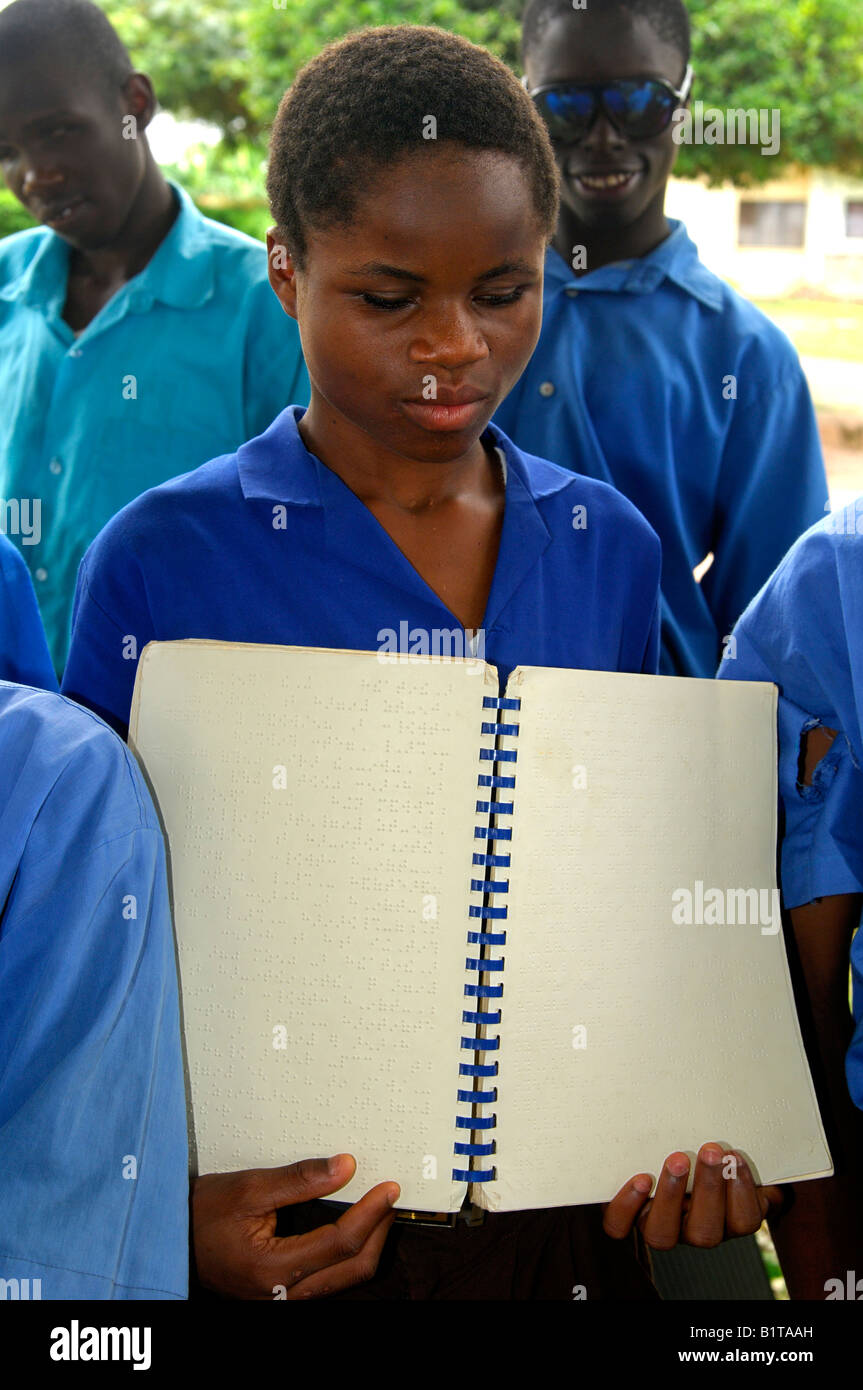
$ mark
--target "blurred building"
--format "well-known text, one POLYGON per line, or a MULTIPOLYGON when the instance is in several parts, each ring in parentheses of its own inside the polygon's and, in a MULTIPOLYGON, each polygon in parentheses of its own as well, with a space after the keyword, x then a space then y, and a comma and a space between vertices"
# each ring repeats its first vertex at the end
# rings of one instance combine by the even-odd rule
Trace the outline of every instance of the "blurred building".
POLYGON ((702 180, 670 180, 666 208, 669 216, 683 220, 704 262, 717 274, 734 284, 747 297, 766 299, 782 298, 802 290, 837 297, 863 300, 863 182, 820 170, 811 170, 745 190, 728 185, 712 189, 702 180))

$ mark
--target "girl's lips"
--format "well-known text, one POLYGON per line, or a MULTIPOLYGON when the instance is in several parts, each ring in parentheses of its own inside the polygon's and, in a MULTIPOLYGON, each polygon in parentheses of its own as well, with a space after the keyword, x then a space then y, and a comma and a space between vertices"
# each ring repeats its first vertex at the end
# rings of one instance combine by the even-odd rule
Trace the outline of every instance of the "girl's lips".
POLYGON ((437 431, 458 431, 469 427, 482 417, 487 407, 488 398, 484 397, 477 400, 455 405, 446 405, 434 400, 418 402, 414 401, 403 401, 402 405, 409 417, 426 429, 437 431))

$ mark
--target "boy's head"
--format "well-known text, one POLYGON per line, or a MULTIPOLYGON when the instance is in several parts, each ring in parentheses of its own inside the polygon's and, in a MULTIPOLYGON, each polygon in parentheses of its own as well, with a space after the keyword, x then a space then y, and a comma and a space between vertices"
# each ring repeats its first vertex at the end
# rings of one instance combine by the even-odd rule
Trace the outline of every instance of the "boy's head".
POLYGON ((150 155, 143 132, 156 106, 149 79, 135 72, 128 53, 103 12, 88 0, 18 0, 0 13, 0 163, 7 186, 36 219, 53 228, 72 245, 91 249, 109 244, 125 224, 150 155))
POLYGON ((431 459, 456 456, 477 439, 498 403, 518 378, 535 346, 540 324, 543 256, 556 225, 558 182, 553 153, 541 120, 515 77, 497 58, 460 38, 433 28, 400 26, 363 31, 327 48, 302 70, 283 100, 273 130, 267 186, 276 227, 269 238, 271 283, 285 308, 299 321, 312 387, 311 413, 325 407, 393 452, 431 459))
MULTIPOLYGON (((560 121, 548 120, 561 178, 562 207, 587 231, 621 230, 662 209, 666 185, 678 151, 671 121, 674 99, 669 99, 665 128, 642 139, 628 135, 623 121, 616 126, 602 108, 587 131, 577 121, 567 121, 565 113, 583 108, 585 98, 571 88, 640 78, 661 79, 677 92, 682 88, 690 57, 690 25, 682 0, 590 0, 585 9, 574 9, 571 0, 530 0, 523 20, 522 53, 528 91, 552 87, 547 103, 563 113, 560 121)), ((629 98, 634 102, 651 100, 644 90, 629 98)))

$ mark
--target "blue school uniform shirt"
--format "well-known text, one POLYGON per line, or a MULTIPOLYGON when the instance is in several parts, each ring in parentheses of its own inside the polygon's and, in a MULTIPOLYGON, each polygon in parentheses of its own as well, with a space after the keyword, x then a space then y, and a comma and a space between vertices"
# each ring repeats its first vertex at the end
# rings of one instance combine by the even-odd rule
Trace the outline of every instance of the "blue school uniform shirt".
MULTIPOLYGON (((825 518, 801 537, 739 620, 719 671, 720 678, 772 681, 779 687, 779 786, 785 824, 781 853, 782 890, 789 909, 826 895, 863 892, 863 502, 862 498, 825 518), (802 736, 819 724, 840 731, 806 787, 797 781, 802 736)), ((851 949, 854 1015, 858 1025, 845 1062, 849 1088, 857 1105, 863 1107, 863 932, 858 931, 851 949)))
POLYGON ((171 185, 180 205, 176 220, 147 266, 120 289, 77 337, 61 316, 66 298, 70 247, 60 236, 44 226, 13 234, 0 245, 0 499, 41 499, 41 539, 37 545, 19 545, 35 586, 55 667, 62 671, 78 564, 88 544, 112 515, 142 491, 198 465, 262 431, 290 401, 308 402, 309 389, 296 322, 285 314, 268 284, 264 245, 201 214, 181 187, 171 185))
POLYGON ((542 333, 524 374, 494 418, 517 444, 572 470, 608 481, 633 501, 661 538, 663 557, 662 673, 712 677, 721 654, 721 641, 795 539, 824 514, 828 490, 810 394, 794 349, 777 327, 702 264, 682 223, 671 221, 671 235, 645 257, 605 266, 578 278, 553 247, 546 256, 542 333), (715 558, 699 584, 692 572, 712 552, 715 558))
POLYGON ((25 564, 15 547, 4 535, 0 533, 0 680, 38 687, 54 691, 59 689, 51 661, 33 587, 25 564))
MULTIPOLYGON (((307 451, 297 427, 304 408, 295 406, 282 413, 267 432, 238 449, 139 497, 109 523, 86 554, 80 571, 64 690, 122 728, 127 725, 138 656, 148 641, 194 638, 363 650, 409 650, 424 632, 430 647, 453 651, 443 633, 465 632, 368 509, 333 471, 307 451)), ((632 504, 604 484, 581 478, 523 453, 492 426, 487 439, 503 451, 506 463, 506 498, 500 548, 482 629, 485 660, 499 668, 503 680, 517 664, 654 672, 658 655, 660 545, 632 504)))
POLYGON ((134 759, 119 739, 94 716, 57 695, 0 681, 0 1279, 17 1280, 20 1299, 180 1299, 186 1297, 188 1261, 188 1161, 177 986, 163 842, 153 806, 134 759))

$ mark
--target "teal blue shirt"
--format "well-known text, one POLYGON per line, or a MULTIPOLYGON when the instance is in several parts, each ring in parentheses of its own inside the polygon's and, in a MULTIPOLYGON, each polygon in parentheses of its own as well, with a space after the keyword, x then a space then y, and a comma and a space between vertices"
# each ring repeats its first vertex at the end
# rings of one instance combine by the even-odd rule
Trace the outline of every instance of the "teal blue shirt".
POLYGON ((175 223, 144 270, 124 285, 77 337, 63 319, 70 248, 55 232, 40 226, 0 241, 0 499, 41 499, 41 534, 38 544, 19 545, 31 573, 56 669, 64 665, 78 564, 87 546, 114 514, 141 493, 261 434, 289 402, 308 403, 309 389, 296 322, 285 314, 268 284, 266 253, 261 243, 201 215, 183 189, 172 184, 180 206, 175 223))

